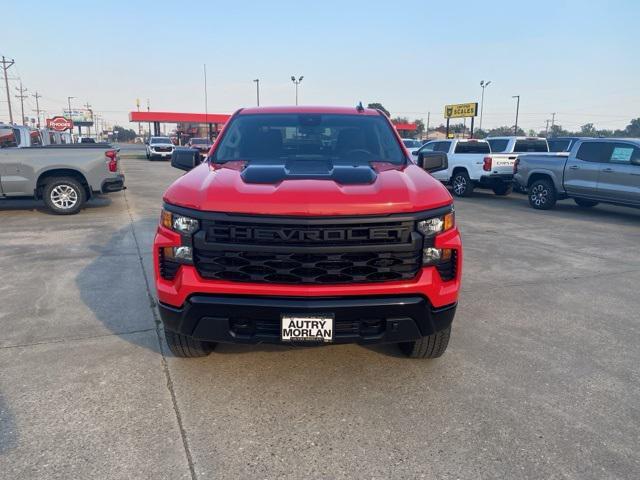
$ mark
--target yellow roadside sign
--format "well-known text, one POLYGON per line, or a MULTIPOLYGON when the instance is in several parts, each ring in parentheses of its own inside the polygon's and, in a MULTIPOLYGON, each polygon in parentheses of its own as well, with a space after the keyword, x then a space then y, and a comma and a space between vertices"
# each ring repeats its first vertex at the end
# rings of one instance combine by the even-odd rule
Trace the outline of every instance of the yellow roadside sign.
POLYGON ((449 105, 445 105, 444 116, 446 118, 454 118, 473 117, 477 116, 478 104, 477 102, 473 103, 455 104, 449 105))

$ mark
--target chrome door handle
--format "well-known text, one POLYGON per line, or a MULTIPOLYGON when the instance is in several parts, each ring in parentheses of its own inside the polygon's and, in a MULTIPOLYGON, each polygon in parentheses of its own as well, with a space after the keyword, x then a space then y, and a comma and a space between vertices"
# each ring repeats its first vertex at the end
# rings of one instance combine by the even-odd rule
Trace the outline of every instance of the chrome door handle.
POLYGON ((610 173, 614 172, 615 171, 611 168, 605 168, 607 169, 602 169, 601 172, 610 173))
POLYGON ((569 167, 569 169, 574 170, 578 170, 579 168, 578 166, 574 165, 573 165, 569 167))

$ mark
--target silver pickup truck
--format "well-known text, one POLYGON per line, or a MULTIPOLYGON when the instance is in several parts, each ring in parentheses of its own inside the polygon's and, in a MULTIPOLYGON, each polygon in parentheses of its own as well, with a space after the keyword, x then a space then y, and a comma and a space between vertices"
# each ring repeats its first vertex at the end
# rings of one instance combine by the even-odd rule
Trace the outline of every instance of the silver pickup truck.
POLYGON ((118 149, 106 143, 39 146, 18 148, 12 125, 0 125, 0 198, 30 197, 43 200, 48 208, 55 214, 74 214, 80 211, 84 203, 95 194, 114 192, 124 189, 124 175, 120 169, 118 149))
POLYGON ((540 155, 525 155, 517 158, 514 167, 514 181, 528 191, 529 203, 532 208, 544 210, 552 208, 559 199, 572 198, 580 207, 593 207, 600 202, 635 207, 640 207, 640 139, 598 139, 579 139, 568 154, 556 156, 540 155))

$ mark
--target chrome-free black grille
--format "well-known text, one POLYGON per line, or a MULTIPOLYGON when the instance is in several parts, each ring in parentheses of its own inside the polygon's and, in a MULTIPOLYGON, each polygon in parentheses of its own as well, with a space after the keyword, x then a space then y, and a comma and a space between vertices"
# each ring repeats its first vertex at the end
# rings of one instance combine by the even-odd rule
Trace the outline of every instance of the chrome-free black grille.
POLYGON ((410 279, 417 275, 421 262, 421 251, 391 252, 379 251, 339 253, 279 253, 266 251, 254 252, 230 251, 208 251, 196 250, 195 261, 199 274, 205 278, 234 281, 299 284, 326 284, 388 281, 410 279))
POLYGON ((422 265, 423 238, 415 229, 415 219, 409 216, 395 219, 389 217, 377 218, 294 219, 290 218, 241 216, 237 215, 201 220, 201 228, 193 237, 194 264, 199 274, 205 278, 229 281, 286 284, 334 284, 395 281, 411 279, 416 276, 422 265))

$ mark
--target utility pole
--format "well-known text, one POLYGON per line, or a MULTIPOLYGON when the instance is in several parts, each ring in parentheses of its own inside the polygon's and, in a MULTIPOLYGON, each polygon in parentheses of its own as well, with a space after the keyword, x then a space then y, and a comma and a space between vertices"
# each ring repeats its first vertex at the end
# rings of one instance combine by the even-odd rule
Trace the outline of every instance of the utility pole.
POLYGON ((16 98, 20 99, 21 106, 22 124, 22 125, 26 125, 24 113, 24 99, 28 97, 23 93, 27 92, 27 88, 23 88, 22 81, 20 81, 20 87, 16 87, 16 90, 20 92, 20 94, 19 95, 15 95, 16 98))
POLYGON ((12 112, 10 95, 8 83, 8 79, 7 70, 16 62, 13 60, 8 60, 2 55, 2 67, 4 75, 5 85, 7 98, 9 117, 10 123, 13 123, 13 117, 12 112))
POLYGON ((291 76, 291 79, 294 84, 295 84, 295 104, 298 105, 298 89, 299 85, 303 79, 305 77, 301 76, 297 79, 296 80, 295 76, 291 76))
POLYGON ((546 120, 545 137, 548 138, 549 122, 551 121, 548 119, 546 120))
POLYGON ((259 79, 255 79, 253 80, 256 84, 256 90, 257 106, 260 106, 260 93, 259 84, 260 80, 259 79))
MULTIPOLYGON (((88 111, 89 111, 91 115, 91 119, 93 122, 93 111, 91 110, 91 106, 87 101, 84 106, 85 106, 88 111)), ((88 127, 88 132, 87 134, 90 138, 91 134, 90 129, 90 124, 88 127)))
MULTIPOLYGON (((140 112, 140 100, 138 97, 136 100, 137 112, 140 112)), ((141 127, 141 122, 138 122, 138 136, 142 136, 141 127)))
POLYGON ((35 94, 31 95, 35 98, 36 105, 37 121, 37 127, 40 128, 40 115, 39 100, 42 96, 36 91, 35 94))
POLYGON ((553 134, 553 130, 555 125, 555 117, 556 113, 552 113, 551 128, 553 134))
POLYGON ((426 140, 430 139, 429 138, 429 134, 430 116, 430 112, 428 112, 427 122, 426 129, 426 140))
POLYGON ((210 141, 212 137, 212 126, 208 120, 208 105, 207 82, 207 75, 206 64, 204 64, 204 89, 205 111, 205 120, 207 131, 207 137, 210 141))
POLYGON ((480 83, 481 89, 482 87, 481 104, 480 121, 479 130, 482 130, 483 110, 484 99, 485 89, 487 87, 491 84, 491 81, 486 81, 486 83, 483 79, 480 83))
MULTIPOLYGON (((148 136, 150 139, 151 135, 151 127, 150 125, 151 123, 149 119, 148 124, 148 136)), ((150 112, 150 101, 148 97, 147 100, 147 112, 150 112)))
POLYGON ((516 98, 517 100, 516 114, 514 131, 514 135, 517 136, 518 128, 518 119, 519 111, 520 95, 514 95, 516 96, 512 96, 512 98, 516 98))

